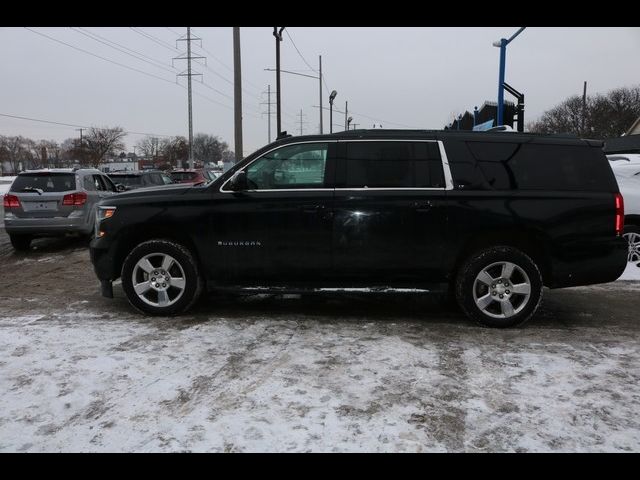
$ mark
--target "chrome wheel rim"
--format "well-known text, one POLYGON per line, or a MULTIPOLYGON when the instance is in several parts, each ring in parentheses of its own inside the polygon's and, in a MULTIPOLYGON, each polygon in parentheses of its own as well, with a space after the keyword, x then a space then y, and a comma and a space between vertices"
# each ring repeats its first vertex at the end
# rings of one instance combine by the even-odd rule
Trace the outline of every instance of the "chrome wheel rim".
POLYGON ((182 296, 186 287, 186 280, 183 268, 177 260, 169 255, 161 253, 153 253, 143 257, 135 264, 132 274, 132 282, 133 288, 138 298, 147 304, 156 307, 167 307, 176 303, 182 296))
POLYGON ((496 262, 481 270, 476 277, 473 286, 473 297, 476 305, 482 313, 494 318, 510 318, 522 311, 528 303, 531 295, 531 282, 525 271, 517 265, 511 262, 496 262))
POLYGON ((623 235, 623 237, 627 240, 628 244, 628 262, 640 262, 640 234, 634 232, 630 232, 623 235))

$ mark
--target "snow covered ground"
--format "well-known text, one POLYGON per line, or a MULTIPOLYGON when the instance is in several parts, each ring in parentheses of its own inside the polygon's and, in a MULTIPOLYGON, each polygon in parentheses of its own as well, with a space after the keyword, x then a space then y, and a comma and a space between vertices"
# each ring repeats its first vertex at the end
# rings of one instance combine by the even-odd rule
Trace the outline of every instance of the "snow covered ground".
POLYGON ((619 279, 620 280, 631 280, 640 281, 640 263, 634 263, 628 262, 627 267, 619 279))
POLYGON ((298 298, 294 296, 215 297, 200 303, 192 314, 178 318, 147 318, 132 312, 118 287, 112 300, 100 297, 85 245, 79 240, 36 241, 37 249, 26 255, 2 252, 3 273, 0 277, 0 438, 0 451, 563 451, 639 451, 640 445, 640 362, 639 281, 621 281, 599 286, 547 291, 539 315, 522 329, 500 330, 477 328, 455 310, 417 295, 298 298))

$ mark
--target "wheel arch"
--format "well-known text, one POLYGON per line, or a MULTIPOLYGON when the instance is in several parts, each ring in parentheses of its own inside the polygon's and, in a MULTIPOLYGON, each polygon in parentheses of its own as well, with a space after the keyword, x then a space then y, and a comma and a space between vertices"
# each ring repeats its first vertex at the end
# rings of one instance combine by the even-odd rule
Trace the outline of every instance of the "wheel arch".
POLYGON ((499 246, 503 246, 515 248, 521 251, 530 257, 537 265, 541 273, 545 285, 552 283, 552 269, 549 251, 549 242, 544 233, 534 229, 524 229, 520 230, 510 229, 500 229, 496 230, 489 230, 478 233, 466 239, 456 257, 453 269, 451 273, 451 279, 454 279, 462 266, 465 260, 475 253, 488 248, 499 246))
POLYGON ((123 232, 119 239, 115 253, 114 260, 114 270, 119 276, 126 258, 129 253, 138 245, 144 242, 152 240, 166 240, 178 243, 187 248, 195 260, 199 270, 201 273, 204 266, 198 253, 195 242, 189 235, 181 231, 173 229, 163 225, 155 224, 145 225, 143 229, 131 228, 123 232))

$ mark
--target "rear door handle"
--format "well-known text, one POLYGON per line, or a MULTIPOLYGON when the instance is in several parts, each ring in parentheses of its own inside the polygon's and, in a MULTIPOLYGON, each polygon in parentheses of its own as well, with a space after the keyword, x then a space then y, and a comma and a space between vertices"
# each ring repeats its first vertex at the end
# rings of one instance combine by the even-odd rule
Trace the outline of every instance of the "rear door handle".
POLYGON ((434 205, 431 201, 424 201, 420 202, 416 201, 417 202, 413 202, 413 206, 417 212, 426 212, 432 209, 434 205))

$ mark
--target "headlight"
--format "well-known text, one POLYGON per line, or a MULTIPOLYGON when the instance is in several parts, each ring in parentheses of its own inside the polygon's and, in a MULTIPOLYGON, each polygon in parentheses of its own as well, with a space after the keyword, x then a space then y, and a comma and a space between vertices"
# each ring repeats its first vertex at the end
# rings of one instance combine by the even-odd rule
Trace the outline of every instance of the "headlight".
POLYGON ((96 211, 95 220, 95 236, 98 238, 103 237, 106 233, 100 229, 102 221, 112 217, 115 214, 116 208, 115 206, 98 206, 96 211))

